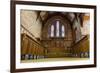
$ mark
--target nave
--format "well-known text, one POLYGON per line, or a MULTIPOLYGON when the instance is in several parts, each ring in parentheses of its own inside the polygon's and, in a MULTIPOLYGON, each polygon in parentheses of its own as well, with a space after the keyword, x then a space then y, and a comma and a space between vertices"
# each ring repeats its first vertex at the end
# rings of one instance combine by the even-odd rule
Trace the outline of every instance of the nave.
POLYGON ((90 25, 89 23, 90 17, 88 13, 81 13, 67 12, 63 12, 45 11, 37 11, 25 10, 21 10, 21 60, 24 61, 40 61, 53 60, 57 60, 59 61, 62 57, 64 61, 65 60, 83 60, 89 58, 89 25, 90 25))

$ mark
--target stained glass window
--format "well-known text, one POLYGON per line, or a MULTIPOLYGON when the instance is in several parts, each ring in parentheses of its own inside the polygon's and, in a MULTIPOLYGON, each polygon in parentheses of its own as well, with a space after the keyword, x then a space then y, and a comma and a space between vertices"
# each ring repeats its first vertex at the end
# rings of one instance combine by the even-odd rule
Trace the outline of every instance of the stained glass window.
POLYGON ((56 37, 59 37, 59 30, 60 32, 59 27, 59 21, 56 21, 56 37))
POLYGON ((64 25, 62 25, 61 30, 61 36, 64 37, 65 35, 65 30, 64 25))
POLYGON ((54 37, 54 25, 51 25, 51 35, 49 36, 54 37))
POLYGON ((65 37, 65 28, 63 24, 61 24, 59 20, 57 20, 53 23, 52 24, 50 27, 49 32, 49 36, 52 37, 65 37))

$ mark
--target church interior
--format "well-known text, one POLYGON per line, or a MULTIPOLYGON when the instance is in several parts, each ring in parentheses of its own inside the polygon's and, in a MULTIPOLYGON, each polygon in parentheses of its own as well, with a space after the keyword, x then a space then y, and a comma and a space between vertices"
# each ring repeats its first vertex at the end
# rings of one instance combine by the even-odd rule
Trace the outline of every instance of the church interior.
POLYGON ((64 12, 48 11, 44 11, 28 10, 22 9, 20 12, 20 26, 21 44, 21 60, 33 60, 46 59, 50 59, 57 58, 55 59, 64 58, 79 58, 81 60, 83 58, 89 58, 89 44, 90 26, 90 17, 89 13, 70 12, 64 12))

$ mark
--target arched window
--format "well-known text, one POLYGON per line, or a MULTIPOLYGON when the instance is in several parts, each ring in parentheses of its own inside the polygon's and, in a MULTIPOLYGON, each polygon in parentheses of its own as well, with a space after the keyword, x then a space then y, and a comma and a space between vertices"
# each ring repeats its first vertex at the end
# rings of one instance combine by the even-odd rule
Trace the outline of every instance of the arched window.
POLYGON ((56 20, 55 22, 51 24, 49 32, 49 37, 65 37, 65 26, 62 24, 61 24, 60 20, 56 20))
POLYGON ((49 36, 54 37, 54 25, 51 25, 51 34, 50 32, 51 35, 49 36))
POLYGON ((61 30, 61 36, 64 37, 65 35, 65 30, 64 25, 62 25, 61 30))
POLYGON ((56 37, 59 37, 59 30, 60 32, 59 27, 60 29, 59 25, 59 21, 56 21, 56 37))

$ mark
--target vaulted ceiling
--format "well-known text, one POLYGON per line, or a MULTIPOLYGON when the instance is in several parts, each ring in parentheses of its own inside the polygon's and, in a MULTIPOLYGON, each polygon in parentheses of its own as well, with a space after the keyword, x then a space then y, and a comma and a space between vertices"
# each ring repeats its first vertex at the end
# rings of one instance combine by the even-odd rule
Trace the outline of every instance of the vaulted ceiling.
POLYGON ((60 15, 61 16, 68 20, 70 23, 71 24, 73 24, 74 19, 78 19, 76 18, 79 17, 81 22, 81 26, 83 22, 83 19, 84 13, 80 13, 66 12, 60 12, 46 11, 36 11, 37 13, 37 19, 35 20, 39 19, 41 19, 39 20, 43 23, 41 24, 45 24, 48 19, 54 16, 60 15))

